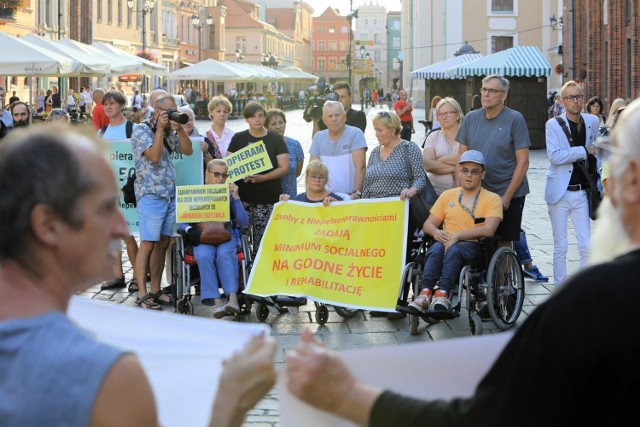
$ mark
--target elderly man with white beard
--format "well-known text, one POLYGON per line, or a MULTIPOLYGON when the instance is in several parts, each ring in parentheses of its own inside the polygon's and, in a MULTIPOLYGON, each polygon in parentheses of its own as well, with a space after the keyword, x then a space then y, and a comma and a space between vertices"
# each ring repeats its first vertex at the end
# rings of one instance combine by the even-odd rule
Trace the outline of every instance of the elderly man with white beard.
POLYGON ((640 259, 640 99, 628 106, 612 134, 613 143, 600 146, 601 153, 611 161, 610 204, 606 203, 600 213, 599 226, 594 235, 592 253, 600 262, 575 274, 524 322, 479 384, 472 397, 447 401, 426 401, 415 399, 360 382, 352 376, 337 354, 328 350, 307 331, 303 332, 301 344, 287 355, 288 388, 295 395, 312 405, 362 425, 373 426, 455 426, 513 425, 524 426, 557 425, 635 425, 640 415, 638 406, 640 375, 640 341, 637 330, 637 305, 640 300, 640 276, 636 274, 640 259), (604 236, 599 231, 603 224, 608 227, 604 236), (603 259, 602 254, 609 254, 609 260, 603 259))

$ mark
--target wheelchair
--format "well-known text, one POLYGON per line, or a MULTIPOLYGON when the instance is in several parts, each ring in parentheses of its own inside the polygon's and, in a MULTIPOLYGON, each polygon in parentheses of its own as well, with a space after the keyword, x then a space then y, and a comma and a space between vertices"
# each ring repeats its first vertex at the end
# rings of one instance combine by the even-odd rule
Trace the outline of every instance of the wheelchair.
MULTIPOLYGON (((194 307, 191 300, 193 296, 199 294, 200 284, 200 276, 196 260, 193 254, 193 247, 185 244, 183 236, 178 234, 172 249, 172 269, 173 273, 171 283, 174 305, 174 311, 178 313, 192 315, 194 314, 194 307)), ((237 228, 232 228, 233 234, 239 243, 236 254, 239 268, 238 289, 237 293, 239 310, 233 317, 242 318, 249 314, 251 310, 251 300, 243 293, 248 280, 251 264, 251 255, 247 239, 241 234, 237 228)), ((221 291, 221 297, 225 297, 221 291)))
MULTIPOLYGON (((510 247, 497 247, 499 237, 479 239, 480 257, 464 265, 459 274, 458 286, 450 290, 451 310, 428 310, 424 313, 408 305, 409 300, 399 299, 396 310, 410 315, 410 335, 418 335, 419 320, 423 319, 426 323, 431 324, 444 320, 456 319, 460 316, 463 299, 467 312, 470 330, 473 335, 482 335, 484 320, 491 320, 499 330, 508 330, 514 326, 522 310, 525 293, 523 272, 515 251, 510 247)), ((414 299, 419 295, 421 278, 427 250, 433 241, 423 238, 422 241, 414 240, 411 250, 411 261, 403 268, 402 285, 411 287, 414 299)))

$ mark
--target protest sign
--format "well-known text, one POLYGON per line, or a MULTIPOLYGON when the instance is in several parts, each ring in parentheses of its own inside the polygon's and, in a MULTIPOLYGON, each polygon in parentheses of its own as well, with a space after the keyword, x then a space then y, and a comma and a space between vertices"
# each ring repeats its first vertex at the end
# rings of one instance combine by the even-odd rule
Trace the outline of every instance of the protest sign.
POLYGON ((218 185, 206 185, 178 186, 176 189, 176 223, 192 223, 212 221, 220 221, 225 222, 230 220, 229 197, 228 184, 222 184, 218 185))
POLYGON ((263 141, 258 141, 234 153, 229 155, 224 159, 228 167, 228 175, 227 182, 234 182, 252 175, 269 170, 273 168, 272 164, 267 152, 263 141))
POLYGON ((341 202, 326 206, 291 201, 276 204, 268 224, 249 278, 247 293, 259 296, 280 295, 305 296, 317 301, 330 304, 370 310, 395 311, 405 257, 408 203, 395 198, 386 198, 341 202))
MULTIPOLYGON (((199 185, 203 183, 203 154, 198 141, 192 141, 193 149, 193 154, 189 156, 175 152, 171 155, 173 163, 176 169, 176 185, 199 185)), ((126 182, 129 175, 135 173, 135 165, 132 150, 131 140, 105 140, 104 142, 109 144, 109 158, 112 169, 118 181, 118 187, 121 188, 126 182)), ((125 218, 130 232, 138 232, 138 221, 136 208, 131 204, 125 203, 121 193, 118 204, 121 211, 125 218)))

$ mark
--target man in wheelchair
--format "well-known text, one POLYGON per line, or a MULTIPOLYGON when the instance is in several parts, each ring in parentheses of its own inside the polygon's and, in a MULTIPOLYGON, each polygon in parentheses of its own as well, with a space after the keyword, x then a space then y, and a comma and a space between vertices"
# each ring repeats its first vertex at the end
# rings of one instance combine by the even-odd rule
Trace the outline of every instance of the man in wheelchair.
POLYGON ((424 270, 421 282, 420 294, 408 305, 424 314, 427 310, 446 311, 451 310, 450 292, 457 283, 460 272, 465 263, 475 260, 480 255, 477 240, 482 237, 492 237, 502 219, 503 211, 501 197, 481 187, 485 174, 484 168, 485 162, 483 155, 479 151, 469 150, 462 155, 459 162, 459 171, 461 186, 445 191, 439 196, 423 226, 424 232, 432 236, 436 242, 427 251, 424 270), (438 289, 434 291, 438 284, 438 289))

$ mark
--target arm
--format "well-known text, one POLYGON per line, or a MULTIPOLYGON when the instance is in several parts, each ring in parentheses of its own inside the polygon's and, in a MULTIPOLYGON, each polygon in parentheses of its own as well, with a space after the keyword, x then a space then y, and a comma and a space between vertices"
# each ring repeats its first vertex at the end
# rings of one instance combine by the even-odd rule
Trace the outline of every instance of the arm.
POLYGON ((122 357, 113 365, 104 379, 95 402, 91 418, 91 427, 116 426, 128 427, 143 426, 158 426, 157 409, 151 387, 139 361, 135 356, 128 354, 122 357))
POLYGON ((276 348, 276 343, 274 338, 254 337, 244 349, 234 355, 223 363, 223 370, 220 378, 217 395, 213 405, 212 416, 209 423, 209 427, 240 427, 243 423, 246 412, 252 408, 271 388, 275 382, 276 376, 273 366, 273 360, 276 348))
POLYGON ((177 133, 179 142, 179 151, 186 155, 193 155, 193 148, 192 143, 189 137, 186 133, 182 126, 183 125, 178 125, 176 131, 177 129, 177 133))
POLYGON ((432 214, 431 213, 423 225, 423 231, 428 234, 432 236, 436 241, 446 244, 449 238, 449 234, 444 230, 439 228, 442 224, 443 220, 439 218, 432 214))
POLYGON ((229 189, 231 194, 231 198, 230 202, 233 215, 239 227, 246 227, 249 225, 249 221, 248 216, 241 202, 238 191, 238 186, 234 183, 229 183, 229 189))
POLYGON ((508 209, 513 196, 521 184, 527 172, 529 164, 529 148, 524 148, 515 151, 517 165, 515 169, 510 183, 502 198, 504 208, 508 209))
POLYGON ((382 393, 382 389, 358 382, 351 374, 346 366, 337 354, 327 349, 305 329, 301 335, 301 341, 297 348, 286 356, 287 374, 287 387, 292 394, 304 401, 318 408, 332 413, 363 426, 369 425, 370 413, 377 398, 382 393))
POLYGON ((550 120, 546 124, 546 143, 548 156, 550 163, 555 165, 572 163, 576 161, 587 159, 587 151, 585 147, 577 146, 571 147, 565 135, 556 119, 555 118, 550 120))
POLYGON ((362 192, 363 187, 366 165, 366 149, 362 148, 354 151, 351 153, 353 162, 355 167, 354 187, 353 190, 362 192))
POLYGON ((421 152, 417 145, 411 144, 409 147, 408 153, 413 181, 409 184, 409 188, 403 189, 400 194, 400 199, 404 201, 407 198, 411 199, 420 193, 424 189, 427 184, 427 178, 423 168, 421 152))
POLYGON ((484 223, 480 226, 458 232, 450 235, 448 240, 445 244, 445 251, 454 244, 459 241, 471 241, 483 237, 492 237, 495 233, 495 231, 502 219, 498 217, 486 217, 484 223))
POLYGON ((439 175, 450 175, 454 173, 456 168, 455 166, 457 161, 457 155, 452 154, 436 159, 435 149, 431 147, 425 147, 423 155, 423 163, 424 167, 428 172, 439 175))
POLYGON ((160 162, 164 148, 163 139, 164 141, 164 130, 169 124, 169 119, 167 113, 163 111, 156 111, 156 128, 154 136, 152 145, 148 148, 143 153, 152 163, 157 164, 160 162))
POLYGON ((278 179, 285 175, 289 172, 289 154, 285 153, 277 155, 277 166, 269 172, 265 174, 260 174, 252 175, 246 178, 246 181, 254 183, 259 183, 271 180, 278 179))

